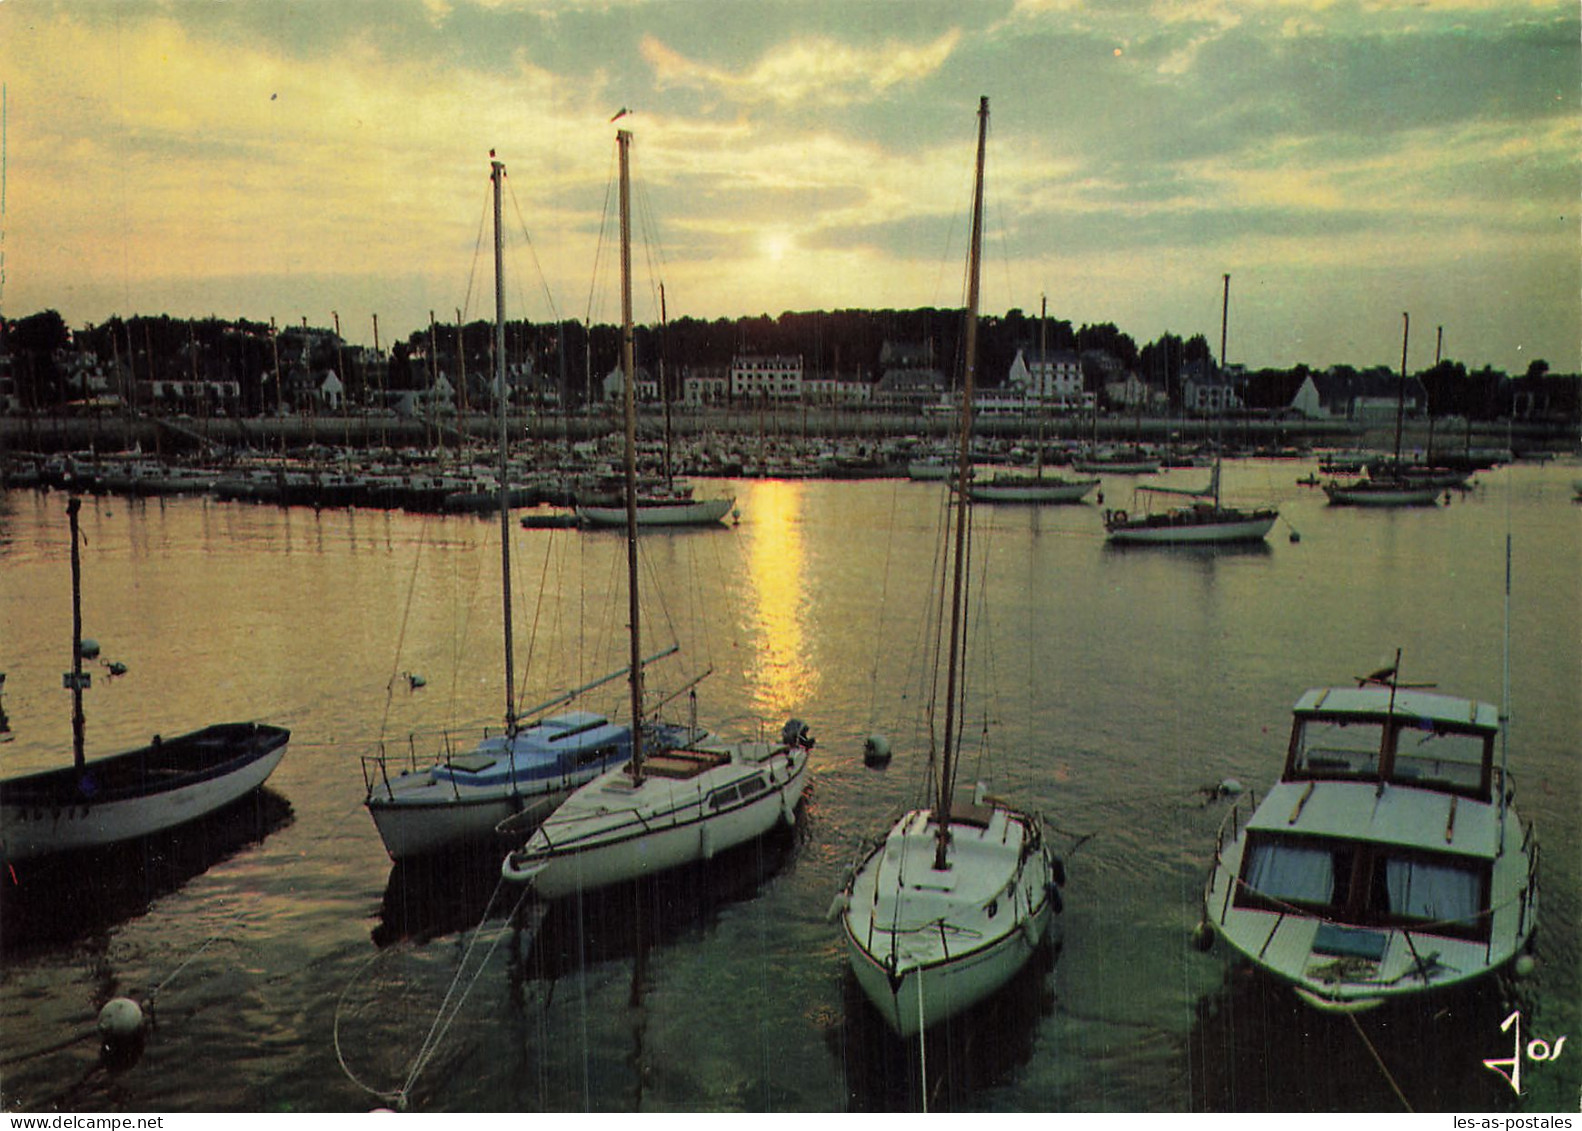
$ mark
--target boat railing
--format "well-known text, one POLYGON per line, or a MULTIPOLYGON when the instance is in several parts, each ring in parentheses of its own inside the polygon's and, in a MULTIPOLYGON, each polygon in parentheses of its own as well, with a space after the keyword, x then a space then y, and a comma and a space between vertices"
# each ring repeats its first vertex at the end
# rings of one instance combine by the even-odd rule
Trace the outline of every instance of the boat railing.
POLYGON ((1519 916, 1517 934, 1518 938, 1524 937, 1531 929, 1531 917, 1535 912, 1540 849, 1536 836, 1536 824, 1530 821, 1525 826, 1523 837, 1523 851, 1528 857, 1528 871, 1523 888, 1519 897, 1519 916))
MULTIPOLYGON (((1223 860, 1228 830, 1230 842, 1236 841, 1258 807, 1256 790, 1249 790, 1236 799, 1220 824, 1216 838, 1214 865, 1210 872, 1204 891, 1204 908, 1207 915, 1215 877, 1223 865, 1223 860)), ((1224 922, 1234 892, 1240 877, 1232 876, 1227 883, 1219 918, 1220 923, 1224 922)))

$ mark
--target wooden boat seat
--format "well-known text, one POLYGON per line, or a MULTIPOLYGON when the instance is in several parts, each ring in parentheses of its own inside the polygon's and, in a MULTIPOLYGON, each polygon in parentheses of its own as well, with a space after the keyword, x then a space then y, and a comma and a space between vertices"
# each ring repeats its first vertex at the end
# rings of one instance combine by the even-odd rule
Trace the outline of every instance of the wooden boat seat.
POLYGON ((729 761, 729 754, 725 752, 675 749, 644 756, 642 766, 645 775, 673 779, 689 779, 729 761))

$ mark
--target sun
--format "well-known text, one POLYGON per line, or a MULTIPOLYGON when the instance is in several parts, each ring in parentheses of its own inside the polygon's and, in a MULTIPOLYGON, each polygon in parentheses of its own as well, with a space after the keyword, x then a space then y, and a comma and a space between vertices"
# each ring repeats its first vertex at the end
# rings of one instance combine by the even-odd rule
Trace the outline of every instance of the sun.
POLYGON ((763 240, 763 250, 768 259, 777 263, 783 261, 793 246, 793 240, 790 235, 782 231, 777 231, 766 234, 763 240))

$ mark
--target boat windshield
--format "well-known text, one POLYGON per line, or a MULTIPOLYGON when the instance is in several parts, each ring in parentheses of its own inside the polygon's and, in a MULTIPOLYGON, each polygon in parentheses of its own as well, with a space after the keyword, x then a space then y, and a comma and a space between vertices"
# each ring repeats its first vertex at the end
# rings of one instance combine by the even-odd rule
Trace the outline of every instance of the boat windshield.
POLYGON ((1379 775, 1385 728, 1381 720, 1332 718, 1298 718, 1293 739, 1290 766, 1292 777, 1352 777, 1375 778, 1379 775))
POLYGON ((1419 726, 1401 728, 1396 737, 1392 779, 1418 784, 1471 792, 1487 792, 1486 768, 1492 764, 1492 734, 1452 730, 1425 722, 1419 726))
POLYGON ((1297 718, 1292 740, 1288 773, 1289 778, 1354 778, 1378 780, 1382 774, 1389 782, 1488 798, 1492 787, 1493 732, 1489 730, 1469 728, 1431 719, 1397 719, 1388 728, 1384 719, 1305 716, 1297 718))

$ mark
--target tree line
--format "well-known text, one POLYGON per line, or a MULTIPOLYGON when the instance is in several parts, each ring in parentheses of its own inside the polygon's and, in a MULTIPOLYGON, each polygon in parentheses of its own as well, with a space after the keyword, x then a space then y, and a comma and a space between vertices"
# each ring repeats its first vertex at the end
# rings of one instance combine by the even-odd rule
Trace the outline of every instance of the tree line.
MULTIPOLYGON (((269 412, 295 377, 337 372, 351 405, 371 405, 394 393, 425 388, 441 372, 461 394, 487 389, 494 371, 494 325, 484 320, 422 327, 377 353, 347 344, 334 329, 299 325, 281 327, 245 319, 174 319, 167 315, 118 317, 72 332, 57 311, 49 310, 0 324, 0 356, 9 355, 16 396, 25 409, 47 409, 83 395, 66 370, 81 355, 134 381, 175 380, 237 383, 242 413, 269 412)), ((867 381, 880 378, 885 343, 928 345, 936 368, 949 377, 958 372, 964 319, 960 309, 922 308, 910 310, 839 310, 705 320, 688 317, 634 328, 637 364, 677 399, 687 373, 726 371, 737 354, 801 356, 805 375, 867 381)), ((1164 394, 1178 408, 1185 374, 1213 369, 1214 356, 1206 337, 1166 334, 1141 346, 1113 324, 1081 325, 1013 310, 979 320, 977 384, 988 391, 1003 385, 1018 351, 1038 348, 1104 356, 1164 394)), ((529 381, 571 406, 601 397, 603 377, 619 365, 620 328, 612 324, 512 322, 506 325, 506 355, 517 385, 529 381)), ((1415 374, 1427 391, 1429 412, 1486 421, 1509 411, 1511 377, 1487 365, 1474 371, 1451 359, 1415 374)), ((1241 389, 1247 409, 1275 412, 1289 404, 1306 378, 1317 373, 1397 375, 1387 366, 1315 370, 1300 364, 1288 369, 1260 369, 1243 374, 1241 389)), ((1555 385, 1560 411, 1577 414, 1575 378, 1555 385)), ((1535 359, 1523 376, 1533 379, 1549 376, 1547 363, 1535 359)), ((1087 375, 1096 393, 1103 374, 1095 366, 1087 375)))

